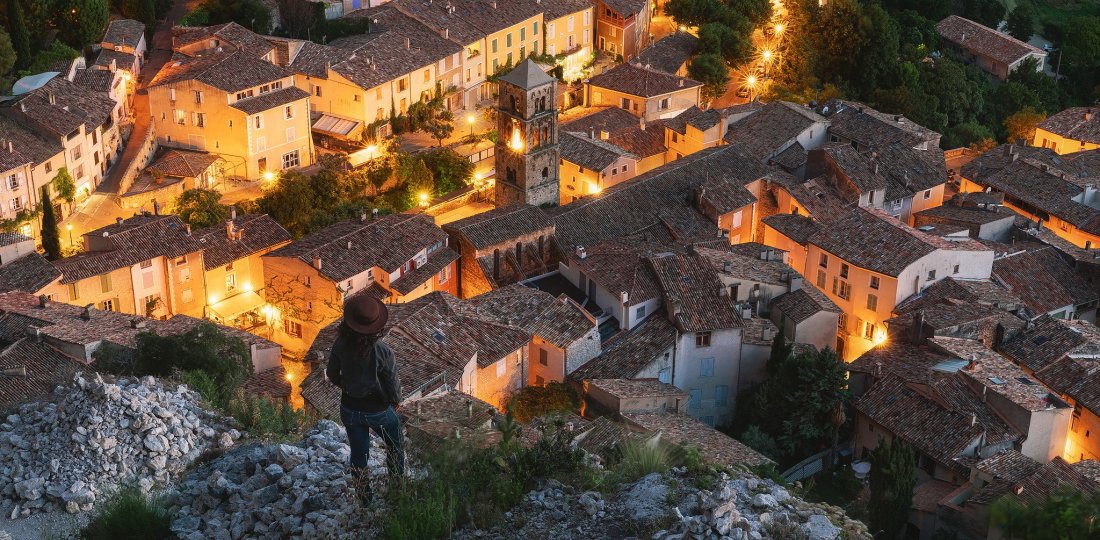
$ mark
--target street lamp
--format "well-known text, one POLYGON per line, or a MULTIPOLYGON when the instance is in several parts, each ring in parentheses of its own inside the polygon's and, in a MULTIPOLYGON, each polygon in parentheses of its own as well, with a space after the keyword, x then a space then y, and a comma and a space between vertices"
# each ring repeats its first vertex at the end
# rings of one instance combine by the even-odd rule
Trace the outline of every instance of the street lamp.
POLYGON ((423 192, 419 194, 419 201, 421 206, 427 206, 428 204, 428 194, 423 192))
POLYGON ((749 101, 751 102, 753 98, 753 93, 755 90, 755 86, 757 82, 757 78, 753 75, 749 75, 746 80, 746 84, 749 89, 749 101))
POLYGON ((475 118, 473 114, 468 114, 466 117, 467 122, 469 126, 470 131, 470 135, 473 135, 473 127, 475 122, 475 118))
POLYGON ((780 34, 782 33, 784 29, 784 25, 782 23, 779 23, 775 24, 774 29, 776 34, 780 34))
POLYGON ((66 228, 68 232, 70 243, 70 247, 73 247, 74 243, 72 233, 73 227, 71 223, 66 225, 66 228))

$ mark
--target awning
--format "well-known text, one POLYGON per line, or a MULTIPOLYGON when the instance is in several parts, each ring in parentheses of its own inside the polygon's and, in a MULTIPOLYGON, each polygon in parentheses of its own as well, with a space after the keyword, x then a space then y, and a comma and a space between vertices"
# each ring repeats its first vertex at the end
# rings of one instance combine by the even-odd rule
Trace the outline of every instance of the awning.
POLYGON ((312 130, 324 134, 344 139, 351 139, 356 137, 361 129, 361 122, 351 119, 342 117, 328 113, 321 113, 320 117, 313 123, 312 130))
POLYGON ((230 320, 244 313, 259 309, 265 304, 264 299, 257 293, 253 291, 244 292, 217 302, 209 307, 210 312, 223 320, 230 320))

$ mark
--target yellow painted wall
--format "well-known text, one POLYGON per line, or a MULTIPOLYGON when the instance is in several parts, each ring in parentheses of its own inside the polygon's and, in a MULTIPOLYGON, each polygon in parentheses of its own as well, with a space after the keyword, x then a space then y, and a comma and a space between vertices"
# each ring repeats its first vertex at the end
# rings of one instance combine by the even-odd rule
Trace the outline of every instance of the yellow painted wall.
POLYGON ((1032 146, 1049 148, 1059 154, 1065 154, 1100 148, 1100 145, 1072 139, 1066 138, 1040 128, 1037 128, 1033 139, 1031 143, 1032 146))

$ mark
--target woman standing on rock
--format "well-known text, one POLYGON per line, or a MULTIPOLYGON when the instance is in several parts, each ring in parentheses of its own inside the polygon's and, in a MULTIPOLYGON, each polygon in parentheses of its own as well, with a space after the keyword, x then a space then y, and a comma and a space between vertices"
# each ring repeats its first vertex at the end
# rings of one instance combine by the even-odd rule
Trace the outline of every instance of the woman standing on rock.
POLYGON ((366 295, 357 295, 349 298, 344 305, 344 316, 331 352, 326 372, 328 379, 342 390, 341 403, 341 419, 346 429, 350 448, 350 466, 361 503, 367 507, 372 499, 368 475, 368 458, 371 430, 381 437, 387 449, 387 467, 390 475, 399 478, 404 476, 403 432, 395 409, 401 401, 401 392, 394 352, 380 339, 388 318, 388 310, 382 302, 366 295))

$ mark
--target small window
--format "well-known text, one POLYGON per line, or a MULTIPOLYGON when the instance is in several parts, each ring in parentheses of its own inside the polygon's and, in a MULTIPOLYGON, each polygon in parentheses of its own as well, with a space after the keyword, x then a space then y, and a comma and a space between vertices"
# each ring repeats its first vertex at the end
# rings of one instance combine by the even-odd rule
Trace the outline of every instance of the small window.
POLYGON ((875 324, 868 322, 865 325, 865 330, 864 337, 869 340, 873 340, 875 332, 875 324))
POLYGON ((711 344, 711 332, 707 331, 705 332, 699 332, 695 334, 696 347, 709 347, 711 344))
POLYGON ((100 276, 101 286, 101 292, 106 293, 111 292, 112 288, 112 282, 110 274, 103 274, 100 276))
POLYGON ((926 190, 923 194, 923 199, 927 200, 931 198, 931 190, 926 190))
POLYGON ((285 333, 293 337, 301 338, 303 334, 302 333, 302 328, 301 324, 295 321, 288 319, 284 319, 284 329, 285 333))
POLYGON ((715 358, 701 358, 700 373, 700 377, 710 377, 714 376, 714 372, 715 358))
POLYGON ((506 359, 501 359, 503 360, 498 361, 496 367, 496 376, 499 378, 505 376, 507 372, 507 368, 506 359))
POLYGON ((690 409, 697 409, 701 408, 701 390, 697 389, 691 389, 689 392, 689 401, 688 405, 690 409))
POLYGON ((258 114, 253 117, 253 124, 256 129, 262 129, 264 125, 263 118, 263 114, 258 114))
POLYGON ((178 266, 186 264, 187 260, 186 255, 183 255, 174 260, 174 264, 178 266))
MULTIPOLYGON (((294 118, 294 108, 291 104, 284 107, 284 115, 285 119, 290 119, 294 118)), ((354 97, 358 98, 358 94, 354 97)))
POLYGON ((953 267, 953 274, 957 274, 959 273, 960 265, 956 264, 953 267))
POLYGON ((847 278, 849 273, 849 265, 845 263, 842 263, 841 266, 840 273, 840 277, 843 278, 847 278))
POLYGON ((153 264, 152 258, 148 260, 142 261, 140 264, 140 268, 144 269, 151 268, 153 264))
POLYGON ((726 385, 719 385, 715 387, 715 406, 728 406, 729 391, 729 387, 726 385))
POLYGON ((540 365, 544 366, 548 366, 548 352, 544 349, 539 348, 539 361, 540 365))
POLYGON ((870 283, 869 285, 871 289, 876 289, 876 290, 880 288, 880 278, 877 276, 871 276, 870 279, 870 283))
POLYGON ((839 283, 839 287, 838 296, 841 298, 846 300, 850 298, 851 292, 851 287, 849 283, 842 281, 839 283))
POLYGON ((817 281, 816 283, 818 288, 824 290, 826 286, 826 274, 824 270, 818 270, 817 277, 817 281))
POLYGON ((114 300, 110 299, 104 301, 100 303, 100 309, 104 311, 115 311, 115 305, 114 300))
POLYGON ((70 301, 79 299, 77 283, 69 283, 68 286, 68 296, 70 301))
POLYGON ((225 287, 227 292, 231 292, 236 290, 237 284, 236 277, 234 273, 230 273, 225 275, 225 287))
POLYGON ((829 263, 827 254, 821 253, 823 254, 820 254, 819 262, 819 266, 823 268, 827 268, 829 263))
POLYGON ((636 320, 640 320, 644 318, 646 314, 646 307, 647 306, 643 305, 636 308, 636 320))
POLYGON ((927 281, 931 281, 936 279, 936 270, 929 270, 927 276, 927 281))
POLYGON ((536 375, 535 377, 535 381, 534 381, 536 386, 542 386, 546 383, 543 377, 536 375))
POLYGON ((867 298, 867 309, 874 311, 878 310, 877 309, 877 296, 873 294, 869 294, 867 298))

